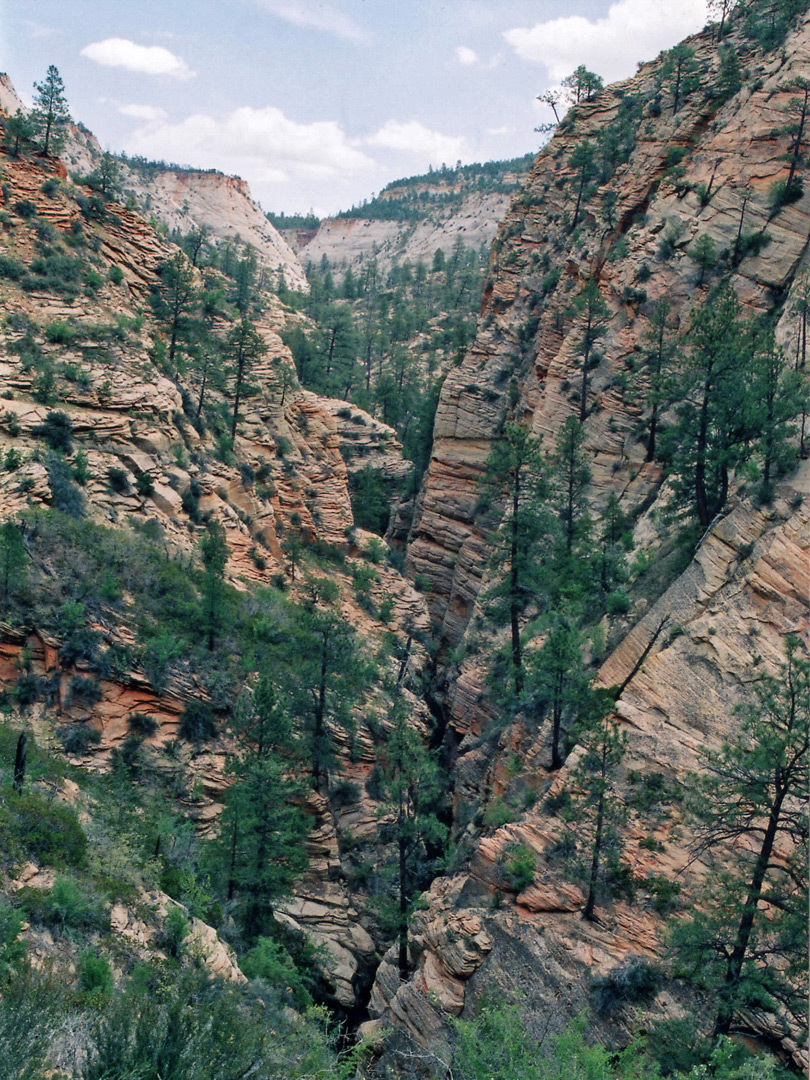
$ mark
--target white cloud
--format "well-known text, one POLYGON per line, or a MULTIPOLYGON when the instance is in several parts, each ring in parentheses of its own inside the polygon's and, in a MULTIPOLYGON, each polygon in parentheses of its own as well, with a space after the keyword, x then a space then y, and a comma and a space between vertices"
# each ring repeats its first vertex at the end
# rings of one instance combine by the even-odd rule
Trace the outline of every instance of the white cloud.
POLYGON ((477 52, 466 46, 460 45, 456 47, 455 52, 458 62, 465 66, 474 65, 478 60, 477 52))
POLYGON ((321 31, 339 38, 364 44, 370 40, 366 30, 345 14, 328 4, 307 2, 300 0, 252 0, 256 5, 286 22, 301 27, 321 31))
POLYGON ((118 112, 122 115, 146 122, 156 123, 164 120, 168 117, 166 111, 160 107, 134 103, 122 105, 118 108, 118 112))
POLYGON ((388 120, 378 131, 364 140, 367 145, 419 155, 432 164, 453 163, 467 154, 468 150, 466 139, 462 136, 452 136, 433 131, 418 121, 406 121, 388 120))
POLYGON ((151 75, 164 75, 183 80, 191 78, 194 74, 183 59, 161 46, 143 46, 124 38, 109 38, 102 41, 91 43, 81 50, 82 55, 104 66, 120 67, 129 71, 151 75))
POLYGON ((375 162, 349 142, 343 129, 335 121, 321 121, 303 124, 290 119, 276 107, 261 108, 240 107, 223 119, 196 113, 176 125, 154 116, 141 116, 145 123, 134 131, 126 141, 126 152, 203 168, 215 168, 244 177, 252 183, 276 183, 298 178, 337 180, 374 170, 375 162))
POLYGON ((38 23, 30 19, 26 19, 25 24, 28 28, 30 38, 35 40, 59 35, 61 31, 53 27, 38 23))
POLYGON ((503 125, 504 126, 492 127, 485 129, 485 133, 492 136, 499 136, 514 133, 515 129, 513 126, 503 125))
POLYGON ((616 0, 610 7, 606 17, 594 20, 577 15, 561 17, 527 27, 519 27, 505 31, 503 36, 521 58, 545 65, 551 80, 557 83, 582 63, 609 81, 627 77, 634 74, 637 62, 652 59, 664 48, 670 47, 686 36, 702 28, 706 21, 705 0, 678 0, 668 3, 657 0, 616 0))

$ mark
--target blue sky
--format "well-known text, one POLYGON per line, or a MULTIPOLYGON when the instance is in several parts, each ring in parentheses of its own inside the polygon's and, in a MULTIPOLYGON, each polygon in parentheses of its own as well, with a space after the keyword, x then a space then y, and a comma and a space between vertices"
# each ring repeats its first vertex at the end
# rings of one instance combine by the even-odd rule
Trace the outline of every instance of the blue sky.
POLYGON ((706 19, 703 0, 431 0, 59 0, 0 0, 0 63, 25 101, 51 62, 61 70, 73 117, 90 127, 104 147, 241 175, 266 210, 331 212, 361 201, 395 178, 425 171, 430 165, 516 156, 538 148, 534 126, 548 118, 535 98, 581 62, 611 80, 632 74, 637 64, 700 28, 706 19))

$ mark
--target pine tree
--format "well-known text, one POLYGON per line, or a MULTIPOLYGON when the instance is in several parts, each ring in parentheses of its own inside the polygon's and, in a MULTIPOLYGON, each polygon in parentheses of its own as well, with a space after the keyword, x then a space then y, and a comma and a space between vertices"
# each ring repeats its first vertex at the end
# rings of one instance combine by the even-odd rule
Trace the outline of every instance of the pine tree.
POLYGON ((674 329, 669 320, 671 309, 670 302, 662 298, 656 304, 650 319, 649 328, 644 337, 646 347, 643 355, 645 364, 639 371, 646 381, 645 393, 646 403, 649 410, 647 450, 646 459, 649 463, 655 460, 659 418, 662 408, 667 404, 671 387, 671 369, 675 348, 674 329))
POLYGON ((700 87, 700 70, 695 60, 695 50, 684 43, 679 43, 667 53, 662 69, 662 78, 669 81, 673 98, 673 115, 677 113, 684 99, 700 87))
POLYGON ((673 434, 678 443, 673 464, 679 498, 691 498, 700 525, 706 528, 725 504, 728 492, 730 470, 738 463, 752 435, 745 422, 750 413, 745 400, 749 390, 748 374, 751 352, 750 331, 741 323, 739 302, 732 288, 726 287, 694 312, 688 340, 690 346, 685 367, 673 395, 681 399, 678 424, 673 434))
POLYGON ((285 893, 296 876, 305 868, 307 860, 304 845, 307 832, 307 820, 302 808, 303 794, 300 785, 288 776, 295 762, 296 746, 289 717, 282 704, 279 692, 267 676, 262 676, 257 685, 237 711, 235 729, 238 752, 229 760, 228 769, 232 781, 225 794, 223 811, 219 823, 219 835, 214 847, 214 858, 223 875, 228 900, 239 898, 247 937, 252 940, 271 929, 274 901, 285 893))
POLYGON ((572 799, 572 814, 588 889, 583 915, 583 919, 594 920, 596 903, 601 890, 605 883, 606 871, 611 871, 614 876, 621 876, 620 857, 621 848, 618 827, 622 820, 623 807, 615 787, 615 772, 626 751, 627 739, 612 714, 612 697, 608 691, 591 691, 590 698, 583 709, 583 722, 577 738, 581 753, 571 773, 572 799))
POLYGON ((555 571, 558 591, 568 593, 582 580, 585 569, 584 560, 578 557, 578 549, 589 536, 591 524, 584 492, 592 477, 583 452, 584 433, 580 423, 572 416, 568 416, 562 426, 550 459, 552 479, 552 503, 559 527, 558 550, 555 554, 555 571))
POLYGON ((43 83, 34 83, 35 96, 32 117, 38 138, 41 142, 41 154, 46 157, 50 152, 57 153, 65 139, 65 128, 71 119, 67 102, 64 92, 64 84, 55 65, 50 65, 43 83))
POLYGON ((0 601, 4 618, 8 618, 13 600, 24 583, 24 573, 28 558, 23 542, 19 525, 12 521, 4 521, 0 527, 0 601))
POLYGON ((596 145, 587 139, 577 143, 567 163, 575 172, 577 187, 577 195, 575 209, 571 225, 572 230, 576 228, 579 220, 580 211, 587 186, 595 179, 598 171, 596 159, 596 145))
POLYGON ((12 156, 17 158, 21 152, 30 146, 34 139, 36 130, 33 119, 30 114, 18 109, 15 114, 5 119, 4 126, 4 145, 10 148, 12 156))
POLYGON ((189 316, 199 302, 199 295, 194 285, 194 273, 185 255, 179 251, 162 265, 159 270, 162 289, 151 298, 157 316, 166 322, 169 335, 168 362, 174 366, 179 338, 186 327, 189 316))
POLYGON ((203 592, 203 624, 207 638, 207 647, 210 652, 214 651, 216 636, 222 626, 223 618, 222 604, 224 597, 224 574, 229 552, 225 537, 225 529, 220 522, 213 520, 208 523, 207 530, 200 543, 204 567, 203 592))
POLYGON ((235 378, 234 401, 231 429, 231 447, 235 441, 240 405, 244 381, 254 362, 267 353, 267 343, 251 322, 244 315, 228 336, 226 343, 226 356, 233 361, 233 367, 235 378))
POLYGON ((729 737, 719 750, 705 753, 702 772, 694 778, 691 811, 699 824, 692 855, 707 860, 711 869, 698 910, 677 928, 673 942, 684 971, 715 995, 714 1034, 727 1035, 736 1012, 747 1005, 786 1010, 803 1024, 806 1020, 804 989, 807 976, 806 923, 807 899, 807 792, 810 781, 810 664, 806 644, 792 636, 785 642, 785 659, 778 676, 764 676, 752 684, 749 699, 737 709, 729 737))
POLYGON ((602 297, 595 278, 590 278, 574 301, 574 313, 578 317, 582 332, 581 344, 582 356, 582 376, 579 421, 583 424, 587 416, 588 375, 592 357, 593 346, 599 337, 604 333, 610 313, 610 309, 602 297))
POLYGON ((527 660, 527 684, 525 704, 528 713, 540 722, 547 716, 551 716, 551 769, 556 771, 564 764, 563 739, 579 716, 588 698, 588 680, 583 661, 584 637, 571 613, 564 610, 555 612, 550 618, 542 648, 530 651, 527 660))
POLYGON ((408 976, 408 924, 421 880, 430 880, 430 870, 446 842, 447 829, 437 815, 441 792, 437 765, 409 723, 406 707, 400 705, 396 708, 393 728, 388 737, 379 762, 382 774, 382 799, 384 816, 392 820, 381 829, 382 839, 395 841, 397 855, 396 884, 398 914, 397 919, 398 965, 401 980, 408 976))
POLYGON ((495 615, 502 606, 508 613, 511 637, 511 665, 515 694, 518 698, 523 690, 522 649, 520 633, 520 622, 523 611, 536 590, 540 569, 540 541, 548 529, 548 514, 545 504, 548 494, 547 471, 543 461, 539 442, 518 424, 508 421, 499 440, 493 445, 482 484, 484 503, 495 501, 504 504, 504 515, 501 527, 494 537, 493 563, 505 569, 505 574, 486 597, 495 615))

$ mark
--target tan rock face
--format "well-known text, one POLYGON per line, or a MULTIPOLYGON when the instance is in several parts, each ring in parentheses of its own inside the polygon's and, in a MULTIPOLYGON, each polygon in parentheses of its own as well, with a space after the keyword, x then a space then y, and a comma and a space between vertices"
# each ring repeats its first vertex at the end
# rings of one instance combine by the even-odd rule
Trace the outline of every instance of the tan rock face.
MULTIPOLYGON (((662 115, 640 121, 636 150, 616 169, 617 229, 613 233, 599 216, 600 191, 588 204, 575 243, 560 216, 572 212, 568 160, 575 145, 615 116, 621 94, 649 90, 658 70, 655 63, 586 107, 541 151, 525 189, 513 202, 495 243, 476 338, 462 365, 448 374, 437 413, 433 453, 411 536, 407 566, 430 582, 429 607, 444 659, 460 644, 466 657, 446 669, 443 691, 449 728, 459 742, 454 774, 458 872, 434 884, 414 927, 421 943, 413 979, 399 986, 393 955, 385 959, 372 995, 373 1014, 406 1028, 421 1045, 434 1046, 442 1039, 442 1008, 456 1013, 484 993, 518 993, 553 1029, 590 1004, 589 981, 634 957, 660 955, 662 925, 652 890, 655 876, 681 883, 685 908, 703 868, 689 863, 689 835, 681 819, 682 792, 706 747, 717 747, 733 728, 735 707, 758 672, 777 670, 787 633, 806 634, 810 619, 807 491, 810 479, 807 462, 781 484, 771 506, 756 507, 737 478, 725 514, 704 536, 686 572, 648 606, 640 603, 626 629, 610 627, 612 646, 598 674, 600 684, 617 687, 628 677, 664 617, 669 622, 617 702, 616 713, 629 744, 618 781, 628 809, 623 858, 637 879, 637 899, 604 905, 597 925, 582 921, 583 886, 555 852, 564 824, 545 807, 545 799, 566 785, 576 750, 559 774, 550 773, 548 729, 518 722, 494 742, 479 738, 501 718, 490 697, 481 643, 488 620, 478 597, 490 573, 488 540, 477 520, 480 480, 503 417, 510 380, 518 380, 516 415, 551 447, 566 417, 579 410, 572 393, 581 375, 580 330, 565 313, 585 280, 595 275, 611 314, 598 350, 604 356, 591 374, 585 444, 593 477, 589 498, 594 516, 614 492, 625 510, 641 507, 635 542, 654 557, 667 533, 659 514, 666 495, 659 466, 644 463, 645 447, 638 439, 639 408, 622 386, 629 359, 642 348, 654 300, 667 296, 684 332, 692 305, 708 293, 687 250, 698 235, 711 235, 719 250, 733 247, 748 185, 744 230, 766 229, 770 242, 758 255, 742 259, 730 278, 748 311, 771 310, 774 290, 786 296, 777 336, 793 356, 798 325, 790 301, 796 273, 805 266, 810 193, 771 219, 767 189, 785 173, 784 111, 790 78, 810 75, 810 25, 805 21, 777 60, 748 57, 760 76, 756 85, 719 106, 688 98, 674 121, 664 94, 662 115), (470 956, 475 969, 461 981, 443 967, 443 945, 419 928, 460 912, 478 919, 492 947, 470 956), (535 858, 534 880, 517 895, 508 887, 503 867, 517 844, 535 858), (666 806, 637 810, 633 785, 655 772, 670 789, 666 806), (514 808, 514 822, 487 830, 482 814, 497 796, 514 808), (683 180, 674 184, 663 163, 671 146, 685 147, 683 180), (661 234, 677 221, 674 255, 660 257, 661 234), (703 206, 695 190, 711 180, 713 197, 703 206), (548 289, 543 280, 553 267, 560 279, 548 289), (646 299, 630 296, 643 279, 646 299)), ((707 35, 692 40, 700 62, 716 67, 717 54, 707 35)), ((678 1007, 664 995, 648 1007, 661 1015, 678 1007)), ((620 1039, 634 1023, 628 1013, 612 1031, 620 1039)))
MULTIPOLYGON (((266 272, 281 276, 289 288, 307 291, 309 286, 302 266, 296 254, 266 217, 251 195, 248 184, 239 177, 227 176, 221 173, 168 167, 144 172, 123 163, 120 167, 119 180, 122 188, 134 195, 140 207, 170 229, 184 234, 204 228, 215 241, 240 241, 252 247, 266 272)), ((102 151, 95 137, 83 129, 71 127, 63 157, 72 171, 88 173, 98 166, 102 151)), ((0 108, 5 103, 0 87, 0 108)))

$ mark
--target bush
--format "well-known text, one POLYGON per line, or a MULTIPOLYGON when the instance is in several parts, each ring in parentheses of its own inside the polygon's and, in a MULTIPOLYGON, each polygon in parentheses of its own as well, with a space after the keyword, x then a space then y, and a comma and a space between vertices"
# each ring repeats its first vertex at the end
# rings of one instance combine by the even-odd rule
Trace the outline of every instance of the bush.
POLYGON ((86 950, 80 954, 77 964, 77 974, 80 992, 98 998, 106 998, 111 994, 114 987, 113 973, 109 962, 106 957, 98 955, 90 950, 86 950))
POLYGON ((109 486, 113 492, 120 494, 126 494, 129 490, 129 478, 126 470, 119 467, 110 467, 107 471, 107 478, 109 486))
POLYGON ((99 745, 101 739, 101 733, 84 723, 64 725, 57 729, 56 735, 65 753, 73 755, 84 755, 91 746, 99 745))
POLYGON ((154 492, 154 480, 146 473, 141 473, 136 476, 135 483, 136 490, 139 495, 143 497, 150 497, 154 492))
POLYGON ((99 684, 95 679, 75 674, 71 679, 69 685, 69 700, 71 704, 77 703, 86 707, 91 707, 103 698, 103 692, 99 684))
POLYGON ((7 255, 0 255, 0 278, 17 281, 21 279, 25 273, 25 269, 22 263, 15 259, 7 255))
POLYGON ((0 897, 0 978, 5 979, 11 969, 18 968, 22 963, 26 955, 27 947, 25 940, 20 940, 23 924, 23 920, 20 914, 4 897, 0 897))
POLYGON ((15 696, 19 705, 24 708, 36 702, 40 697, 44 690, 43 680, 34 674, 29 672, 24 672, 19 678, 14 689, 15 696))
POLYGON ((352 781, 343 779, 331 786, 330 791, 330 799, 333 805, 337 807, 342 807, 358 803, 361 796, 361 790, 358 784, 352 781))
POLYGON ((178 731, 179 736, 186 741, 198 743, 215 739, 218 733, 216 721, 213 711, 210 706, 196 699, 188 702, 181 716, 178 731))
POLYGON ((176 958, 181 955, 184 942, 190 932, 189 921, 184 911, 180 907, 172 906, 168 913, 164 924, 163 943, 170 956, 176 958))
POLYGON ((81 867, 86 861, 87 840, 74 810, 57 802, 47 800, 36 792, 25 792, 21 795, 10 798, 0 808, 0 849, 16 862, 26 858, 51 866, 81 867))
POLYGON ((509 888, 515 892, 521 892, 533 884, 536 867, 536 860, 534 852, 525 845, 511 845, 507 850, 508 856, 503 866, 504 876, 509 888))
POLYGON ((16 201, 13 207, 14 212, 20 217, 24 219, 30 219, 36 216, 37 207, 35 203, 30 200, 25 199, 16 201))
POLYGON ((96 893, 83 887, 71 877, 59 876, 50 891, 27 887, 20 890, 18 896, 27 915, 33 921, 47 926, 58 933, 68 930, 95 930, 104 929, 108 922, 104 903, 96 893))
POLYGON ((45 464, 51 495, 51 501, 54 508, 73 518, 79 518, 83 516, 85 511, 85 500, 83 494, 74 482, 72 470, 66 461, 56 453, 50 453, 47 457, 45 464))
POLYGON ((266 937, 260 937, 255 946, 240 959, 239 965, 243 973, 250 979, 260 979, 281 992, 292 996, 293 1002, 300 1009, 312 1004, 312 999, 292 958, 282 944, 266 937))
POLYGON ((69 345, 77 336, 77 331, 75 327, 68 323, 61 320, 53 320, 45 327, 44 334, 47 341, 54 344, 69 345))
POLYGON ((115 285, 119 285, 123 283, 124 277, 123 272, 119 266, 113 264, 110 268, 108 276, 111 283, 115 285))
POLYGON ((147 738, 155 734, 159 728, 159 723, 151 716, 138 712, 134 712, 128 715, 128 726, 130 731, 143 738, 147 738))
POLYGON ((607 595, 605 603, 607 613, 612 617, 627 613, 631 605, 630 598, 624 589, 618 588, 607 595))
POLYGON ((622 1005, 646 1000, 657 992, 662 982, 662 976, 659 969, 640 957, 630 957, 622 964, 611 971, 606 975, 595 978, 591 985, 595 1009, 601 1013, 607 1013, 622 1005))
POLYGON ((48 412, 43 423, 33 428, 33 434, 38 437, 43 438, 51 450, 61 452, 68 455, 72 453, 73 424, 69 416, 62 411, 53 410, 48 412))

